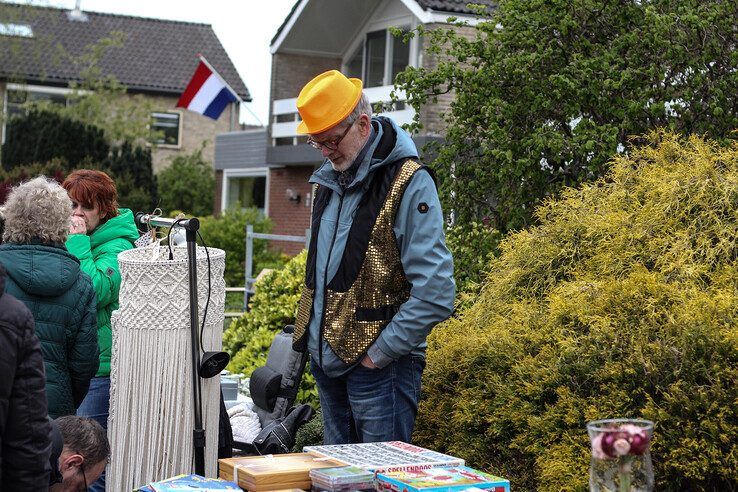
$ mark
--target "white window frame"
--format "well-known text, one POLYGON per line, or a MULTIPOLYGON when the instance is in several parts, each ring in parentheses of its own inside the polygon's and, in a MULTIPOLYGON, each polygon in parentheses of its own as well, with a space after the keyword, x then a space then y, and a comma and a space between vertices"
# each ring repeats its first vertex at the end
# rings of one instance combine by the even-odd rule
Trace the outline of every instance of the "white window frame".
POLYGON ((33 28, 28 24, 8 23, 4 22, 0 22, 0 35, 3 36, 11 37, 34 38, 33 28))
MULTIPOLYGON (((362 49, 361 79, 365 80, 366 62, 366 37, 368 33, 384 30, 386 35, 385 50, 383 86, 388 86, 393 85, 390 79, 392 67, 391 58, 393 50, 393 42, 401 42, 391 34, 390 28, 395 27, 407 27, 411 30, 418 26, 418 20, 412 15, 404 16, 367 22, 344 53, 342 57, 342 71, 347 73, 350 58, 358 49, 362 49)), ((409 57, 408 66, 418 67, 419 61, 419 46, 418 37, 414 36, 410 41, 409 46, 409 57)))
POLYGON ((178 133, 177 144, 172 144, 149 142, 149 144, 157 148, 176 149, 182 149, 182 140, 184 112, 180 110, 164 110, 160 111, 151 111, 151 120, 153 125, 155 115, 161 115, 176 114, 179 116, 178 133))
POLYGON ((224 169, 221 190, 221 212, 227 211, 228 197, 228 181, 230 178, 253 177, 265 177, 265 193, 264 216, 269 218, 270 178, 270 167, 255 167, 257 168, 239 169, 224 169))
MULTIPOLYGON (((60 95, 67 95, 75 91, 67 87, 54 87, 29 84, 7 83, 3 95, 2 122, 1 137, 0 142, 4 144, 6 136, 6 130, 8 115, 8 92, 12 90, 15 91, 33 92, 60 95)), ((84 94, 87 91, 77 91, 84 94)))

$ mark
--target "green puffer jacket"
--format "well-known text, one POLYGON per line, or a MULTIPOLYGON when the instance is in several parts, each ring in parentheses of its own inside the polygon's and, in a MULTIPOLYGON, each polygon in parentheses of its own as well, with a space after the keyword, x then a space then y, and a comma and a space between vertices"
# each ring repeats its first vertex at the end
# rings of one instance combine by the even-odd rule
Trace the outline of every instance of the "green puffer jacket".
POLYGON ((119 291, 121 279, 117 257, 120 252, 134 248, 134 242, 139 236, 131 210, 127 209, 119 209, 119 215, 106 221, 94 229, 91 234, 74 234, 69 236, 66 243, 68 251, 79 259, 82 270, 90 276, 97 296, 97 316, 98 340, 100 351, 100 364, 96 376, 109 376, 112 344, 111 313, 118 308, 119 291))
POLYGON ((24 244, 6 244, 0 245, 0 261, 7 269, 6 291, 24 303, 32 313, 35 321, 35 331, 40 340, 44 362, 49 415, 53 418, 65 415, 73 415, 87 393, 90 381, 97 371, 99 358, 96 331, 96 303, 95 294, 89 277, 81 272, 79 261, 61 246, 36 243, 24 244))

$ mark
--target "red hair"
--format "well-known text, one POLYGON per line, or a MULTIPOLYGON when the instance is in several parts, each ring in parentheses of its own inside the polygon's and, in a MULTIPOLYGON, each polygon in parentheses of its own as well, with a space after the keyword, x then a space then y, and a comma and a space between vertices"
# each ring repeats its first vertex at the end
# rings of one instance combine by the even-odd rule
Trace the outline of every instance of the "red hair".
POLYGON ((113 180, 104 172, 96 170, 82 169, 73 172, 65 179, 62 185, 69 195, 71 199, 85 207, 98 207, 100 216, 102 221, 109 219, 118 215, 117 191, 113 180))

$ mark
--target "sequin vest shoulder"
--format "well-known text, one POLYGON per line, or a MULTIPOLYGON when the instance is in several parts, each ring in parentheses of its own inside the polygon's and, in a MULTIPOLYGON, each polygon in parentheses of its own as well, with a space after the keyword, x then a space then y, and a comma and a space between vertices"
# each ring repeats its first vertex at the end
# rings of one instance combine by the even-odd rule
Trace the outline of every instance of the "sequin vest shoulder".
MULTIPOLYGON (((320 326, 320 339, 325 340, 337 356, 346 364, 355 363, 364 355, 404 302, 409 299, 410 286, 405 276, 393 227, 397 211, 405 190, 412 176, 424 167, 410 159, 381 167, 361 199, 350 230, 338 270, 325 289, 324 309, 320 326)), ((299 305, 293 344, 296 350, 305 351, 313 304, 315 284, 316 243, 322 215, 333 191, 321 186, 316 192, 312 219, 311 239, 307 257, 306 278, 299 305)))

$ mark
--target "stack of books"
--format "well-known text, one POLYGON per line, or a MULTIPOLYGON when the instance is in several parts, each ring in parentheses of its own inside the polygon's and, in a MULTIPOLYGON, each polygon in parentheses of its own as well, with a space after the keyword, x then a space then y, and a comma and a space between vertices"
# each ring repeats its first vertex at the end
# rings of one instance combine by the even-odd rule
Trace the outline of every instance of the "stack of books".
POLYGON ((179 492, 196 490, 202 492, 211 492, 227 490, 231 490, 242 491, 235 483, 219 479, 213 478, 208 478, 197 475, 180 475, 171 478, 151 483, 138 489, 137 492, 179 492))
POLYGON ((363 491, 374 491, 374 473, 358 467, 352 466, 315 469, 310 471, 310 478, 312 482, 312 492, 340 492, 363 491))
POLYGON ((257 492, 290 489, 311 489, 310 471, 315 469, 336 467, 342 464, 328 459, 323 459, 307 453, 295 453, 293 454, 283 454, 222 459, 219 460, 219 477, 237 483, 242 489, 257 492))
POLYGON ((377 492, 460 492, 466 490, 481 490, 491 492, 510 492, 510 481, 464 466, 449 467, 419 468, 376 473, 375 483, 377 492))

